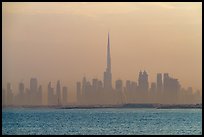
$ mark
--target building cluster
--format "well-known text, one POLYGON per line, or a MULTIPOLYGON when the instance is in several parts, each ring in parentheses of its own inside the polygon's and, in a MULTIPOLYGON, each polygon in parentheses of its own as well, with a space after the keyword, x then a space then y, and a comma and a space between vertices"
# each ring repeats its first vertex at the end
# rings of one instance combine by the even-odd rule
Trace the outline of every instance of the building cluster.
POLYGON ((56 87, 56 92, 55 92, 53 87, 51 87, 51 82, 49 82, 48 87, 48 100, 47 105, 51 106, 60 105, 66 105, 68 104, 67 100, 68 92, 68 88, 64 86, 63 88, 62 86, 62 91, 61 90, 60 82, 58 79, 56 87), (61 95, 61 91, 62 93, 61 95))
POLYGON ((76 82, 77 99, 78 105, 93 105, 114 104, 143 103, 147 103, 170 104, 186 104, 193 103, 193 104, 202 102, 201 97, 200 91, 193 91, 191 86, 187 89, 182 88, 178 80, 172 77, 170 77, 168 73, 158 73, 156 78, 156 82, 149 83, 148 79, 148 75, 146 71, 140 72, 139 73, 138 81, 134 81, 128 80, 124 83, 120 79, 115 81, 115 87, 108 89, 102 81, 95 78, 91 80, 92 82, 87 80, 86 77, 83 77, 82 82, 76 82))
MULTIPOLYGON (((149 83, 148 79, 148 75, 146 71, 139 71, 138 81, 133 81, 127 80, 125 84, 120 79, 115 81, 115 88, 113 88, 112 83, 111 62, 110 47, 110 43, 109 34, 108 34, 107 57, 107 64, 106 69, 104 73, 103 81, 95 78, 90 82, 84 76, 81 82, 78 81, 76 84, 76 89, 77 105, 105 105, 132 103, 148 103, 171 104, 187 104, 202 103, 201 95, 200 91, 193 92, 192 87, 190 87, 187 89, 182 88, 178 80, 172 77, 170 77, 168 73, 158 73, 156 78, 156 82, 149 83)), ((37 84, 37 79, 31 77, 30 84, 30 89, 25 88, 23 83, 19 83, 19 90, 18 94, 14 96, 10 83, 7 84, 7 90, 2 90, 3 105, 26 105, 37 106, 42 105, 42 86, 37 84)), ((62 87, 62 95, 61 92, 61 88, 60 81, 57 81, 56 92, 52 86, 50 81, 47 88, 48 93, 47 96, 47 105, 50 106, 63 105, 67 105, 67 99, 68 91, 67 87, 62 87)))
MULTIPOLYGON (((38 83, 36 78, 31 78, 30 81, 30 88, 25 88, 24 83, 20 82, 18 87, 18 91, 17 94, 14 94, 14 92, 10 83, 7 83, 7 87, 5 91, 5 89, 2 89, 2 105, 5 106, 40 106, 44 105, 43 100, 43 96, 42 87, 40 84, 38 87, 38 83)), ((47 101, 47 105, 50 106, 67 105, 67 101, 68 91, 67 87, 62 87, 62 91, 61 90, 60 81, 57 81, 56 92, 52 86, 51 88, 51 82, 49 82, 48 87, 47 101), (60 93, 62 92, 62 94, 60 93)))
POLYGON ((81 82, 77 82, 76 86, 77 94, 77 100, 79 105, 100 104, 107 104, 140 103, 165 103, 169 104, 174 103, 202 103, 200 92, 199 91, 193 92, 191 87, 187 90, 183 89, 177 79, 170 77, 168 73, 164 73, 162 78, 162 74, 160 73, 157 74, 156 82, 149 83, 148 79, 148 75, 146 71, 140 71, 139 74, 138 81, 133 81, 127 80, 124 86, 122 80, 115 80, 115 88, 112 87, 112 82, 111 63, 110 48, 110 44, 109 33, 108 35, 107 58, 107 65, 106 69, 104 73, 103 82, 95 78, 90 82, 84 77, 81 82))
POLYGON ((34 106, 38 106, 42 105, 43 96, 42 93, 42 87, 40 84, 38 87, 38 83, 36 78, 31 78, 30 81, 30 88, 25 88, 24 83, 21 82, 19 83, 18 92, 17 94, 14 94, 14 92, 10 83, 7 83, 7 90, 3 89, 2 92, 2 104, 7 106, 11 106, 13 105, 18 106, 18 105, 22 106, 25 105, 34 106))

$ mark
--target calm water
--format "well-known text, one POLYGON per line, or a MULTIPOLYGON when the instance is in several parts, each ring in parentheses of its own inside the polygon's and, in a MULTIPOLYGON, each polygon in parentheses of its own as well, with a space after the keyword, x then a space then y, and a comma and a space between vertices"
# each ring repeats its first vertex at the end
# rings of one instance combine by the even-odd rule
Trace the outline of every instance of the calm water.
POLYGON ((202 134, 202 109, 30 109, 2 109, 2 134, 90 134, 154 134, 202 134))

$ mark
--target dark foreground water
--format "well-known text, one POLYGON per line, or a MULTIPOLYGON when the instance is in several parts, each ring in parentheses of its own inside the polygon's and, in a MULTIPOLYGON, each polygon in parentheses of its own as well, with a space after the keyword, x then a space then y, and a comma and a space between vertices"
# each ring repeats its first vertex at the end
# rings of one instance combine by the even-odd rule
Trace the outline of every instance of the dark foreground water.
POLYGON ((59 134, 89 134, 87 135, 98 134, 152 134, 202 134, 202 109, 27 109, 11 109, 2 109, 2 134, 59 134))

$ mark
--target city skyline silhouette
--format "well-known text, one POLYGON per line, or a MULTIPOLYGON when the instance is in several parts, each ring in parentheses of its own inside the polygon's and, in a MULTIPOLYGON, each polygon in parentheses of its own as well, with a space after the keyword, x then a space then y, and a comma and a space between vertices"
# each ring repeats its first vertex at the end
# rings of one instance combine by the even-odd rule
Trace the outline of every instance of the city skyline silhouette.
POLYGON ((127 135, 202 135, 202 2, 2 2, 2 135, 127 135))
MULTIPOLYGON (((111 87, 114 89, 121 86, 121 79, 124 92, 126 85, 133 85, 134 88, 139 86, 139 72, 145 70, 148 76, 148 86, 149 90, 154 91, 159 84, 162 88, 164 73, 169 73, 168 78, 172 81, 178 80, 181 87, 194 93, 198 90, 202 96, 202 41, 202 7, 200 3, 125 3, 24 3, 5 3, 2 4, 2 40, 2 85, 5 91, 7 91, 7 87, 11 87, 12 91, 15 96, 19 94, 22 89, 29 91, 31 78, 37 79, 38 86, 31 90, 35 91, 37 87, 36 98, 39 98, 42 90, 43 105, 48 103, 48 96, 47 91, 49 82, 51 82, 50 88, 54 93, 53 97, 55 96, 57 85, 61 88, 61 92, 56 95, 58 96, 67 95, 68 102, 73 103, 77 101, 77 95, 76 82, 82 82, 84 75, 91 86, 101 81, 99 85, 111 87), (108 60, 107 55, 108 32, 110 32, 110 49, 111 56, 110 63, 107 63, 108 60), (106 81, 104 84, 104 77, 106 81)), ((62 103, 66 98, 57 97, 58 104, 62 103)), ((160 87, 159 91, 163 90, 160 87)))
MULTIPOLYGON (((126 80, 125 85, 121 79, 115 81, 114 88, 112 85, 111 57, 110 42, 110 35, 108 31, 107 54, 106 68, 104 72, 103 81, 96 78, 93 78, 91 82, 84 76, 81 82, 79 81, 76 82, 76 98, 75 105, 107 105, 130 104, 198 104, 202 103, 202 96, 199 90, 194 91, 191 86, 187 88, 189 89, 185 89, 180 85, 179 80, 172 77, 167 73, 157 73, 157 77, 155 82, 149 82, 148 78, 148 74, 145 70, 139 72, 138 81, 126 80)), ((52 85, 50 81, 47 87, 47 90, 43 90, 47 92, 47 101, 45 105, 43 98, 42 86, 40 84, 38 88, 38 83, 36 78, 30 78, 30 88, 25 88, 23 81, 19 83, 19 90, 17 96, 12 93, 11 83, 7 83, 7 88, 2 90, 2 97, 3 101, 2 105, 5 106, 65 106, 69 104, 68 101, 68 87, 66 86, 61 87, 60 80, 58 80, 55 89, 52 85)))

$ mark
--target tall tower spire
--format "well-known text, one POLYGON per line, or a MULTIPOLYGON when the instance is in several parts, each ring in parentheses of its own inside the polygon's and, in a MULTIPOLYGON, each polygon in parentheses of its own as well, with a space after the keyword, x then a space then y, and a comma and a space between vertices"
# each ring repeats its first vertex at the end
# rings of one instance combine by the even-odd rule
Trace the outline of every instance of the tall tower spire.
POLYGON ((110 49, 110 42, 109 31, 108 33, 108 39, 107 52, 107 71, 110 72, 111 72, 111 62, 110 49))
POLYGON ((108 33, 108 37, 107 52, 107 67, 105 72, 104 73, 104 88, 108 90, 111 90, 112 88, 112 80, 111 67, 111 63, 110 48, 110 42, 109 31, 108 33))

